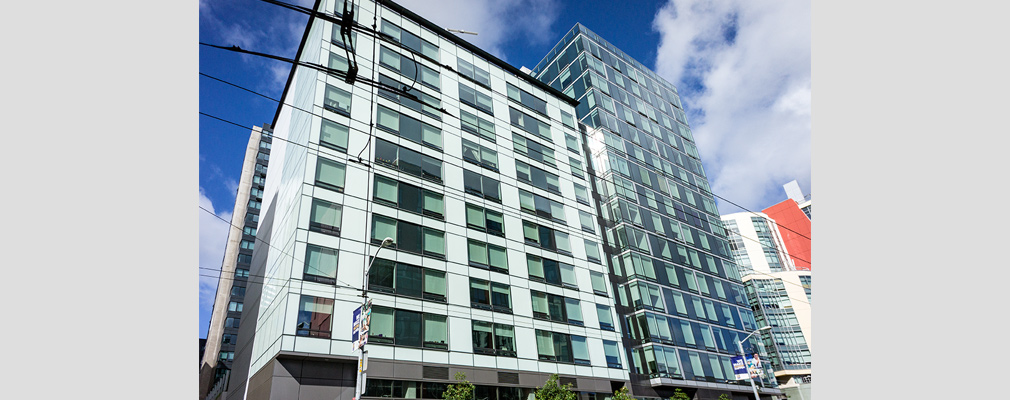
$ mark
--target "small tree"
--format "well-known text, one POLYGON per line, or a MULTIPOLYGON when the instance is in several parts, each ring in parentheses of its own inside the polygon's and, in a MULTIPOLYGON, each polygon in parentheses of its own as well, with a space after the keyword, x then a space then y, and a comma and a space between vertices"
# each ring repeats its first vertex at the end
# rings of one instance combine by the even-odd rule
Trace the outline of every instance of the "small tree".
POLYGON ((682 389, 678 388, 674 389, 674 393, 670 398, 670 400, 690 400, 690 398, 682 389))
POLYGON ((570 390, 572 384, 558 385, 558 374, 552 374, 543 386, 537 388, 535 395, 535 400, 577 400, 578 395, 570 390))
POLYGON ((728 395, 724 393, 722 393, 718 398, 718 400, 732 400, 732 398, 728 395))
POLYGON ((612 400, 634 400, 634 398, 630 396, 627 386, 624 386, 619 389, 615 391, 612 400))
POLYGON ((473 400, 474 396, 474 385, 466 380, 465 372, 456 372, 455 377, 457 383, 449 385, 443 393, 443 399, 448 400, 473 400))

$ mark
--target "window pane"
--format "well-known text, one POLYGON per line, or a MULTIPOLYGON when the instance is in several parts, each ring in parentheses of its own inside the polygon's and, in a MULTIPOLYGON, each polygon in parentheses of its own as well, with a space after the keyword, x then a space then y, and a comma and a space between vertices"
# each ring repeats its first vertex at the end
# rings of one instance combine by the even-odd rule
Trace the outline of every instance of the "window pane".
POLYGON ((543 314, 542 317, 547 317, 549 314, 549 309, 546 294, 537 292, 531 292, 532 305, 535 315, 539 313, 543 314))
POLYGON ((484 211, 482 208, 469 204, 465 205, 467 222, 468 226, 478 229, 485 229, 485 220, 484 211))
POLYGON ((425 228, 423 241, 424 243, 424 255, 444 256, 445 252, 444 233, 430 228, 425 228))
POLYGON ((422 178, 432 180, 438 182, 442 182, 442 164, 440 160, 436 159, 426 156, 424 156, 422 160, 422 178))
POLYGON ((597 261, 601 260, 599 250, 598 244, 585 238, 585 247, 588 259, 597 261))
POLYGON ((567 314, 567 318, 569 322, 582 322, 583 318, 582 317, 580 302, 579 300, 570 298, 565 298, 565 305, 567 314))
POLYGON ((393 343, 394 333, 393 324, 394 326, 393 309, 377 306, 373 306, 369 327, 369 341, 373 341, 381 343, 393 343))
POLYGON ((445 272, 426 269, 424 271, 424 292, 430 294, 441 296, 445 296, 445 272))
POLYGON ((334 233, 339 234, 342 209, 340 206, 318 199, 313 199, 312 208, 310 218, 310 227, 317 229, 321 228, 326 233, 334 233))
POLYGON ((343 151, 346 151, 349 132, 347 127, 325 119, 322 120, 320 135, 320 142, 331 146, 343 151))
POLYGON ((508 266, 506 253, 506 249, 502 247, 491 245, 487 245, 488 251, 488 264, 489 266, 506 270, 508 269, 508 266))
POLYGON ((552 333, 555 350, 555 356, 557 357, 557 361, 562 362, 572 362, 572 350, 569 335, 558 333, 552 333))
POLYGON ((423 330, 422 323, 422 314, 420 313, 403 310, 395 310, 394 314, 395 318, 394 328, 395 332, 395 344, 400 345, 421 347, 422 343, 422 334, 423 330))
POLYGON ((423 240, 421 232, 422 232, 422 226, 402 221, 397 221, 397 225, 396 248, 399 250, 417 253, 421 253, 423 240))
POLYGON ((595 272, 590 272, 591 279, 591 283, 594 291, 605 294, 607 292, 606 287, 605 279, 603 274, 595 272))
POLYGON ((605 340, 603 342, 604 347, 604 351, 606 360, 609 367, 619 368, 621 365, 618 347, 617 346, 617 342, 613 341, 605 340))
POLYGON ((333 299, 323 298, 303 295, 300 299, 296 335, 303 336, 329 338, 331 333, 331 329, 333 305, 333 299))
POLYGON ((374 191, 374 195, 376 199, 395 205, 398 201, 398 188, 397 181, 378 175, 375 176, 374 191))
POLYGON ((604 305, 597 305, 597 310, 598 318, 601 323, 601 327, 605 324, 613 330, 613 321, 611 311, 609 307, 604 305))
POLYGON ((420 213, 422 210, 421 199, 421 189, 411 185, 399 184, 398 197, 398 204, 399 208, 409 211, 420 213))
POLYGON ((351 95, 347 92, 332 86, 327 85, 325 92, 324 108, 345 115, 349 115, 351 103, 351 95))
POLYGON ((499 236, 504 235, 503 226, 503 215, 500 213, 488 210, 485 210, 487 221, 487 227, 488 233, 498 234, 499 236))
POLYGON ((553 359, 554 355, 555 355, 553 341, 551 332, 546 331, 536 330, 536 336, 538 353, 542 359, 553 359))
POLYGON ((472 302, 482 304, 490 304, 489 283, 485 281, 476 279, 470 279, 470 293, 472 302))
POLYGON ((426 190, 423 193, 423 210, 426 215, 439 216, 444 215, 444 200, 442 194, 426 190))
POLYGON ((430 314, 424 314, 424 346, 427 347, 446 349, 447 347, 447 329, 446 316, 430 314))
POLYGON ((475 351, 479 349, 492 350, 493 348, 493 334, 492 323, 474 320, 472 323, 473 344, 475 351))
POLYGON ((514 356, 516 349, 514 341, 514 331, 512 326, 498 324, 494 324, 495 332, 495 348, 502 352, 510 353, 509 355, 514 356))
POLYGON ((421 284, 422 276, 421 268, 404 264, 399 264, 396 268, 395 278, 396 292, 399 294, 411 296, 420 297, 422 290, 421 284))
POLYGON ((372 266, 368 271, 369 289, 374 290, 384 288, 388 290, 393 290, 394 286, 394 274, 395 262, 383 259, 375 259, 372 266))
POLYGON ((584 337, 572 335, 571 338, 572 350, 573 358, 576 363, 588 365, 590 359, 588 346, 586 342, 586 338, 584 337))
POLYGON ((494 283, 491 284, 492 293, 491 295, 492 305, 506 308, 511 309, 510 294, 510 289, 508 285, 505 285, 494 283))
POLYGON ((561 280, 564 284, 577 287, 577 283, 573 265, 563 263, 559 263, 559 265, 561 280))
POLYGON ((397 227, 396 220, 376 214, 373 214, 372 241, 375 242, 381 242, 386 238, 396 238, 397 227))
POLYGON ((473 264, 488 265, 487 252, 486 245, 485 243, 473 240, 468 241, 469 262, 473 264))
POLYGON ((542 263, 542 259, 538 257, 527 255, 527 262, 529 275, 535 277, 544 278, 544 272, 542 263))
POLYGON ((325 248, 313 245, 308 245, 307 247, 304 274, 330 278, 335 278, 337 269, 337 265, 338 253, 336 249, 325 248))
POLYGON ((345 166, 334 161, 319 157, 316 170, 316 184, 335 190, 342 191, 344 183, 345 166))

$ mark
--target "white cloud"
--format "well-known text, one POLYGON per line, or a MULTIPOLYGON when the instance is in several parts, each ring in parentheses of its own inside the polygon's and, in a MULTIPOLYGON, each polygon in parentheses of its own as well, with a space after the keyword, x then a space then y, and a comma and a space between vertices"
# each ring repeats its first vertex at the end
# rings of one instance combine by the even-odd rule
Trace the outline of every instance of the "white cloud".
POLYGON ((450 0, 435 2, 428 0, 402 0, 397 3, 446 29, 456 29, 479 33, 478 35, 456 34, 463 39, 500 58, 505 59, 502 47, 506 42, 517 39, 533 44, 540 44, 555 39, 550 28, 557 18, 559 9, 556 0, 450 0))
POLYGON ((199 296, 200 318, 199 327, 201 336, 207 333, 206 332, 218 286, 218 272, 213 270, 221 268, 226 243, 232 216, 232 212, 216 212, 210 199, 206 196, 201 186, 200 191, 199 206, 230 222, 223 221, 203 210, 198 208, 199 216, 199 243, 200 247, 199 254, 199 296))
MULTIPOLYGON (((656 64, 657 73, 678 86, 714 193, 756 212, 787 198, 781 186, 795 178, 806 193, 811 193, 810 174, 810 5, 808 1, 679 0, 666 4, 657 14, 653 26, 661 35, 656 64)), ((722 213, 742 211, 723 201, 719 201, 722 213)))

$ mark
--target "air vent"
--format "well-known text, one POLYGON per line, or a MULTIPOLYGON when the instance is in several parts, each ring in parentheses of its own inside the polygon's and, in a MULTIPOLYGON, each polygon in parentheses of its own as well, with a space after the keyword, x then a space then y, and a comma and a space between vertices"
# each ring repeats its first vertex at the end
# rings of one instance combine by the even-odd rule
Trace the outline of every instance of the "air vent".
POLYGON ((498 383, 511 384, 519 384, 519 377, 518 373, 504 372, 498 371, 498 383))
POLYGON ((439 367, 423 366, 422 374, 424 379, 436 379, 445 380, 449 379, 449 372, 448 367, 439 367))
POLYGON ((564 377, 560 377, 559 380, 559 384, 563 386, 570 383, 572 388, 577 388, 577 380, 576 378, 564 377))

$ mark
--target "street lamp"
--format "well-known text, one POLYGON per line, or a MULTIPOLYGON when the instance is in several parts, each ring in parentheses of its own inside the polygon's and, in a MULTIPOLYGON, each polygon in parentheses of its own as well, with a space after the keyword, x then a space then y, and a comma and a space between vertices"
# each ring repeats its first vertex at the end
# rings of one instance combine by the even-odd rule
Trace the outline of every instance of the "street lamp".
MULTIPOLYGON (((752 332, 741 340, 738 339, 737 344, 743 360, 745 368, 747 367, 746 359, 746 355, 743 350, 742 341, 746 341, 751 336, 759 332, 764 330, 768 330, 772 328, 771 326, 766 326, 756 330, 752 332)), ((747 369, 747 375, 750 381, 751 386, 755 396, 755 400, 760 400, 758 392, 751 375, 749 369, 747 369)))
MULTIPOLYGON (((364 313, 367 302, 367 275, 379 252, 382 248, 396 244, 393 238, 387 237, 381 243, 379 247, 363 271, 362 280, 362 288, 361 323, 364 323, 364 313)), ((358 348, 358 372, 356 377, 355 392, 354 400, 359 400, 363 391, 364 379, 363 367, 364 347, 364 343, 358 348)))

